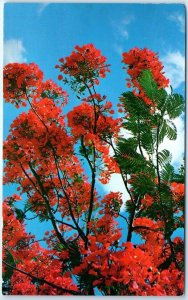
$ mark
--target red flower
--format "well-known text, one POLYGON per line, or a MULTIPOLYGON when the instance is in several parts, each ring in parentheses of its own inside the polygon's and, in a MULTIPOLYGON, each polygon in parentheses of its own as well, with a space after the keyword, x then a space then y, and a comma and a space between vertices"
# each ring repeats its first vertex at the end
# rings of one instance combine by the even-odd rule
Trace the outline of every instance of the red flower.
POLYGON ((129 52, 123 53, 123 58, 122 62, 129 66, 127 68, 127 73, 129 74, 130 78, 128 83, 127 84, 128 87, 133 87, 137 89, 134 92, 135 96, 137 96, 141 98, 149 105, 153 105, 152 101, 145 94, 143 90, 138 81, 138 79, 140 75, 143 70, 150 70, 156 83, 157 83, 159 88, 164 88, 168 86, 169 82, 169 80, 164 76, 163 67, 162 63, 159 60, 157 54, 146 48, 142 49, 136 48, 131 49, 129 52))
POLYGON ((28 94, 31 98, 31 96, 36 96, 37 93, 40 86, 42 82, 43 77, 43 73, 36 64, 33 63, 29 64, 9 63, 11 64, 7 64, 4 68, 4 97, 6 102, 10 102, 14 104, 18 108, 20 103, 24 101, 28 102, 28 94))
POLYGON ((99 84, 97 77, 101 77, 102 78, 106 76, 106 72, 109 72, 109 68, 106 64, 106 57, 102 56, 101 51, 96 49, 94 45, 92 44, 88 44, 86 45, 81 46, 83 47, 77 46, 75 47, 75 51, 72 52, 70 56, 66 57, 65 59, 63 58, 59 60, 61 64, 56 67, 59 67, 61 72, 65 73, 63 74, 68 74, 76 78, 78 77, 84 82, 88 82, 92 83, 99 84))

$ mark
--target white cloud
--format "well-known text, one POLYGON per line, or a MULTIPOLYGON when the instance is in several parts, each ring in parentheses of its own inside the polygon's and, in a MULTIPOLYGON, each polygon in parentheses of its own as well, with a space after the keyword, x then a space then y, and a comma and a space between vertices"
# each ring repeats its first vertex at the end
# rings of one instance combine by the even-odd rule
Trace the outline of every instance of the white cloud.
POLYGON ((176 52, 168 52, 166 56, 162 58, 162 60, 164 64, 164 69, 166 77, 170 79, 170 84, 173 88, 174 89, 178 88, 184 81, 185 83, 185 57, 178 51, 174 51, 176 52))
POLYGON ((126 16, 117 23, 113 23, 115 39, 116 41, 114 44, 114 49, 120 56, 121 54, 122 56, 123 48, 122 44, 126 38, 127 41, 129 38, 129 26, 134 20, 134 16, 132 15, 128 15, 130 16, 126 16))
POLYGON ((184 135, 185 130, 184 125, 184 118, 180 116, 176 119, 172 121, 175 125, 177 129, 177 139, 175 140, 170 140, 166 138, 165 138, 163 142, 160 146, 159 149, 160 151, 164 149, 165 149, 169 150, 172 155, 172 160, 171 162, 173 165, 180 166, 183 161, 184 151, 185 151, 184 146, 184 139, 185 133, 184 135))
POLYGON ((134 22, 134 17, 131 15, 129 16, 124 17, 121 21, 120 21, 118 26, 116 26, 119 34, 121 38, 122 36, 123 40, 124 38, 127 39, 129 38, 129 34, 128 27, 132 22, 133 20, 134 22))
POLYGON ((5 65, 9 63, 17 62, 18 63, 26 62, 27 60, 25 56, 26 51, 21 40, 13 39, 9 39, 4 42, 4 56, 3 60, 4 64, 5 65))
POLYGON ((182 14, 176 13, 172 14, 168 17, 169 20, 175 22, 179 28, 180 32, 184 33, 185 31, 185 18, 182 14))
POLYGON ((111 178, 108 184, 102 185, 102 187, 106 193, 113 192, 121 192, 122 194, 123 205, 122 205, 121 209, 123 209, 126 202, 126 201, 130 199, 130 197, 128 193, 125 188, 122 178, 120 174, 112 174, 111 178))
MULTIPOLYGON (((126 201, 130 199, 130 196, 126 190, 123 180, 121 176, 121 174, 112 174, 110 180, 108 184, 102 184, 102 187, 106 194, 110 193, 111 191, 114 192, 121 192, 122 194, 123 205, 122 205, 121 209, 124 209, 124 205, 126 202, 126 201)), ((126 129, 122 128, 121 127, 120 133, 120 137, 127 138, 131 137, 131 135, 126 129)), ((114 152, 112 148, 110 148, 110 152, 109 155, 112 156, 114 155, 114 152)))
MULTIPOLYGON (((170 79, 170 84, 173 88, 174 89, 179 88, 185 81, 185 59, 184 55, 181 54, 180 51, 169 51, 166 56, 162 58, 164 65, 165 76, 170 79)), ((160 150, 165 149, 169 150, 171 152, 172 156, 172 164, 175 165, 181 165, 184 154, 185 149, 184 148, 184 139, 185 133, 184 135, 185 129, 184 119, 181 115, 180 117, 174 120, 173 121, 177 129, 177 139, 174 141, 168 140, 170 139, 165 138, 163 142, 160 146, 160 150)), ((121 133, 125 138, 129 138, 131 136, 130 135, 127 131, 123 129, 121 133)), ((112 179, 112 183, 113 185, 113 181, 112 179)))
MULTIPOLYGON (((169 150, 172 155, 172 159, 171 163, 175 166, 179 168, 182 163, 185 149, 184 148, 184 120, 181 116, 173 121, 177 129, 177 139, 174 141, 165 138, 163 142, 159 147, 159 151, 165 149, 169 150)), ((114 192, 121 192, 122 194, 123 204, 121 208, 122 211, 124 209, 124 205, 126 201, 130 199, 130 196, 126 190, 122 178, 120 174, 112 174, 111 178, 108 184, 103 185, 101 184, 102 187, 105 192, 105 193, 114 192)), ((125 138, 127 138, 131 137, 130 133, 127 130, 123 129, 121 131, 121 136, 125 138)), ((114 154, 113 150, 111 148, 110 150, 110 155, 113 156, 114 154)))
POLYGON ((39 16, 41 16, 43 12, 50 3, 42 3, 38 5, 38 9, 37 12, 39 16))
POLYGON ((120 29, 120 33, 123 38, 128 39, 129 37, 129 33, 127 29, 121 28, 120 29))

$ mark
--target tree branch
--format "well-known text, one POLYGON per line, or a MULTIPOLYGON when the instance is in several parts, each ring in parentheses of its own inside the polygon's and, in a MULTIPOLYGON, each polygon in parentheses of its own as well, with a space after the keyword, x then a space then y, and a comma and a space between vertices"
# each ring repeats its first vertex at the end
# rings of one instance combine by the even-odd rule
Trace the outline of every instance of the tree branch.
POLYGON ((47 210, 49 214, 50 219, 57 236, 60 242, 66 247, 67 247, 67 244, 63 238, 59 230, 55 221, 55 218, 52 211, 50 204, 48 200, 48 196, 46 192, 40 179, 40 177, 36 172, 32 166, 30 162, 28 164, 30 168, 32 173, 36 179, 39 185, 41 192, 43 198, 45 202, 47 210))
POLYGON ((3 260, 2 262, 9 268, 14 269, 14 270, 19 272, 23 274, 40 283, 41 284, 46 284, 63 292, 64 293, 69 293, 73 295, 82 295, 82 293, 72 290, 64 288, 62 288, 62 287, 52 283, 42 278, 39 278, 31 274, 19 269, 19 268, 12 266, 3 260))

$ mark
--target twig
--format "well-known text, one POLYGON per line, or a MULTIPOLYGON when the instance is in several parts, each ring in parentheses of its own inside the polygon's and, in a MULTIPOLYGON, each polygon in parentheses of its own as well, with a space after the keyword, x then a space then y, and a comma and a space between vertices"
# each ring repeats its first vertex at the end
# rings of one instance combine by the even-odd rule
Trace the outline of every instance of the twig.
POLYGON ((9 268, 14 269, 14 270, 19 272, 25 275, 42 284, 46 284, 52 287, 60 290, 64 293, 69 293, 73 295, 82 295, 82 293, 72 290, 64 288, 62 288, 62 287, 48 281, 42 278, 39 278, 31 274, 19 269, 19 268, 12 266, 3 260, 2 262, 9 268))

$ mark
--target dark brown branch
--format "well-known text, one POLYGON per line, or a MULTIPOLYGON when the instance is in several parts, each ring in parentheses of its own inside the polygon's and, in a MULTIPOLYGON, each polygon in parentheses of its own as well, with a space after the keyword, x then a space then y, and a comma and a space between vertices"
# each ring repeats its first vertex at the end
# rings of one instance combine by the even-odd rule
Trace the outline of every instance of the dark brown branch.
MULTIPOLYGON (((96 150, 94 145, 93 147, 93 164, 92 166, 91 162, 86 154, 86 158, 88 162, 91 169, 92 175, 91 184, 90 199, 90 203, 89 207, 87 223, 86 236, 88 236, 90 230, 89 229, 88 225, 91 220, 93 210, 94 198, 94 193, 96 178, 96 150)), ((97 123, 99 116, 96 109, 96 104, 92 93, 89 87, 85 81, 83 79, 83 82, 85 85, 92 99, 92 101, 94 109, 94 122, 93 133, 96 134, 97 132, 97 123)), ((82 140, 82 144, 83 146, 83 142, 82 140)), ((87 245, 86 243, 86 247, 87 249, 87 245)), ((86 153, 88 152, 84 152, 86 153)))
POLYGON ((145 158, 143 153, 141 144, 140 135, 140 122, 138 118, 138 146, 141 154, 143 158, 145 158))
MULTIPOLYGON (((158 185, 158 189, 159 199, 161 207, 163 220, 165 224, 165 229, 167 226, 167 220, 164 208, 163 202, 161 196, 161 180, 159 166, 159 155, 158 151, 159 147, 159 140, 160 124, 161 126, 160 121, 157 128, 156 149, 156 167, 157 173, 158 185)), ((169 236, 168 241, 170 246, 172 258, 175 264, 176 268, 180 270, 181 269, 177 261, 174 250, 172 242, 169 236)))
POLYGON ((54 149, 52 149, 56 167, 58 177, 61 187, 62 190, 64 194, 67 201, 67 202, 69 209, 70 214, 73 221, 77 229, 80 234, 80 235, 85 242, 87 241, 87 237, 85 235, 83 231, 79 226, 74 216, 72 209, 71 204, 69 200, 69 196, 67 195, 66 191, 63 186, 59 171, 59 168, 60 170, 56 157, 56 153, 55 155, 54 149))
POLYGON ((46 125, 40 116, 37 112, 35 108, 33 106, 31 102, 27 93, 27 89, 25 92, 25 93, 29 103, 31 107, 31 108, 35 114, 44 126, 46 129, 48 133, 49 131, 47 125, 46 125))
MULTIPOLYGON (((135 202, 131 193, 128 187, 127 178, 126 180, 123 174, 123 172, 121 166, 119 166, 121 176, 125 187, 131 199, 132 203, 136 206, 135 202)), ((112 138, 110 143, 109 143, 113 150, 115 154, 117 153, 112 141, 112 138)))
POLYGON ((48 200, 48 197, 46 192, 40 179, 40 177, 36 172, 32 166, 30 162, 28 163, 31 170, 39 185, 43 199, 44 199, 49 216, 54 229, 59 240, 66 248, 67 246, 67 245, 60 232, 55 221, 55 218, 52 212, 52 210, 50 204, 48 200))
POLYGON ((35 183, 32 179, 32 178, 29 177, 29 176, 23 167, 21 163, 20 162, 20 166, 25 175, 29 180, 32 184, 37 192, 42 196, 42 194, 40 190, 38 188, 35 183))
MULTIPOLYGON (((83 141, 83 135, 81 138, 81 145, 84 152, 84 156, 88 162, 89 165, 91 170, 92 175, 91 186, 90 199, 90 203, 88 215, 88 219, 87 224, 90 222, 92 214, 93 209, 94 195, 95 179, 96 174, 95 173, 95 163, 93 167, 92 164, 87 153, 87 151, 83 141)), ((86 237, 89 233, 89 229, 87 226, 87 228, 86 237)), ((94 155, 95 157, 95 153, 94 151, 94 155)), ((94 159, 95 161, 95 158, 94 159)))
POLYGON ((88 155, 87 152, 86 148, 83 141, 83 137, 82 135, 80 141, 81 139, 81 145, 84 152, 84 156, 86 159, 90 167, 91 171, 93 171, 93 167, 88 155))
POLYGON ((132 238, 132 233, 133 229, 132 225, 134 220, 136 208, 136 206, 130 216, 129 221, 130 219, 129 223, 127 237, 127 242, 130 242, 132 238))
POLYGON ((73 228, 71 229, 77 230, 77 227, 74 226, 70 224, 60 220, 56 219, 56 222, 60 223, 67 226, 73 228))
POLYGON ((161 229, 155 229, 145 226, 140 226, 142 225, 138 226, 134 226, 133 225, 132 230, 137 230, 142 229, 151 231, 156 232, 161 231, 161 229))
POLYGON ((31 274, 19 269, 19 268, 12 266, 3 260, 2 262, 9 268, 14 269, 14 270, 19 272, 29 277, 35 281, 39 282, 41 284, 46 284, 63 292, 64 293, 69 293, 73 295, 82 295, 81 293, 76 291, 64 288, 62 288, 62 287, 52 283, 42 278, 39 278, 31 274))
POLYGON ((129 224, 128 219, 126 217, 119 213, 118 215, 126 221, 129 226, 129 224))

